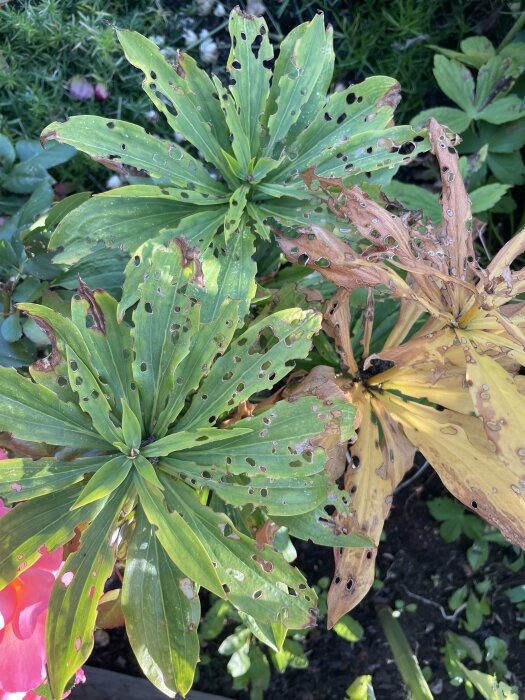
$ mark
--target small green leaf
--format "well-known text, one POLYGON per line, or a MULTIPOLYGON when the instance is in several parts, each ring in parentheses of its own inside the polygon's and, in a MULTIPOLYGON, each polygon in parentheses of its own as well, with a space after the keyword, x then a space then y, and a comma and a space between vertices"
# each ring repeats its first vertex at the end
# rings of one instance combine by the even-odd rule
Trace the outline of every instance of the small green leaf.
POLYGON ((474 81, 471 73, 467 68, 456 61, 448 59, 443 56, 435 55, 434 60, 434 75, 440 88, 451 100, 457 104, 472 118, 475 112, 474 101, 474 81))
POLYGON ((351 642, 357 642, 363 637, 364 631, 363 627, 352 617, 349 615, 345 615, 332 627, 335 633, 346 641, 351 642))
POLYGON ((72 505, 72 510, 74 510, 105 497, 112 493, 124 482, 132 466, 132 462, 123 455, 119 455, 107 461, 97 470, 88 483, 83 489, 76 502, 72 505))
POLYGON ((130 447, 135 448, 139 447, 141 443, 142 431, 141 425, 135 413, 131 409, 127 401, 123 397, 122 402, 122 430, 125 444, 130 447))

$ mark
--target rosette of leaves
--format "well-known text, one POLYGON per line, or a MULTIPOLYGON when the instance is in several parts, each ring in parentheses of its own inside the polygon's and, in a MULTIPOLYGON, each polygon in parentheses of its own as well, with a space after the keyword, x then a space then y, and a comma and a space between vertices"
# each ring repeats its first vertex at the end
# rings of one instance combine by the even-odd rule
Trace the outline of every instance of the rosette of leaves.
POLYGON ((42 135, 43 142, 53 139, 70 144, 117 172, 148 175, 147 184, 133 184, 98 195, 65 218, 51 236, 51 248, 63 248, 54 259, 70 264, 87 255, 98 243, 132 252, 149 238, 164 242, 174 236, 184 236, 202 250, 216 233, 269 237, 271 220, 290 225, 326 221, 327 211, 312 206, 312 198, 298 174, 315 163, 320 175, 345 177, 348 182, 362 182, 378 174, 388 179, 398 166, 428 147, 423 134, 408 126, 392 126, 393 112, 400 98, 400 85, 389 77, 375 76, 327 97, 334 67, 333 31, 325 27, 322 14, 297 27, 283 41, 275 59, 265 19, 248 15, 237 8, 231 12, 229 25, 232 42, 227 68, 230 84, 225 86, 215 76, 209 77, 188 54, 179 52, 172 66, 151 41, 133 31, 116 31, 127 59, 144 73, 143 88, 174 131, 186 138, 188 148, 153 137, 134 124, 92 116, 81 116, 47 126, 42 135))
POLYGON ((37 141, 20 140, 14 145, 4 136, 0 134, 0 293, 1 305, 0 328, 0 365, 21 366, 28 364, 36 359, 36 350, 32 342, 47 342, 32 322, 23 322, 13 305, 18 302, 33 301, 41 295, 45 280, 55 276, 60 269, 50 263, 51 255, 47 253, 47 240, 32 229, 34 222, 51 206, 54 196, 52 185, 54 181, 47 170, 66 161, 76 152, 72 147, 54 143, 44 150, 37 141))
POLYGON ((294 308, 274 313, 244 327, 243 321, 256 288, 252 277, 247 284, 238 268, 248 269, 238 248, 247 244, 238 237, 219 260, 213 254, 204 260, 180 238, 166 246, 148 243, 132 262, 120 306, 108 293, 81 285, 71 301, 71 317, 32 303, 19 306, 47 332, 54 346, 51 355, 31 366, 29 379, 13 369, 0 368, 0 428, 19 440, 56 446, 55 456, 38 459, 15 458, 3 461, 0 468, 0 499, 19 503, 0 523, 0 586, 7 584, 39 557, 44 547, 51 550, 78 535, 51 596, 47 622, 47 652, 50 692, 58 700, 75 670, 85 662, 91 650, 98 603, 117 557, 126 564, 121 600, 130 642, 147 677, 163 691, 185 693, 191 686, 199 651, 197 628, 200 616, 198 589, 202 585, 254 620, 267 634, 283 639, 280 629, 308 627, 316 619, 315 596, 300 573, 272 548, 255 543, 242 523, 242 512, 258 509, 269 517, 285 517, 290 534, 331 545, 367 545, 370 541, 336 530, 330 511, 349 512, 349 495, 332 484, 324 468, 329 456, 323 447, 323 433, 336 431, 341 442, 353 436, 354 409, 344 398, 305 396, 292 400, 267 400, 272 387, 290 372, 294 359, 306 356, 321 322, 319 313, 294 308), (266 400, 231 427, 222 421, 250 398, 266 400))
MULTIPOLYGON (((345 188, 341 181, 307 177, 309 183, 326 191, 331 210, 353 225, 366 241, 366 248, 352 248, 328 232, 313 226, 294 239, 281 238, 281 246, 291 260, 301 260, 340 288, 327 313, 324 325, 333 335, 346 377, 339 386, 351 397, 359 411, 360 421, 357 441, 350 448, 352 460, 345 474, 345 486, 352 495, 352 514, 346 529, 367 534, 377 542, 392 501, 394 489, 412 465, 416 449, 422 453, 454 496, 500 530, 506 539, 522 548, 525 544, 525 424, 522 408, 525 386, 521 372, 525 362, 525 313, 520 297, 525 291, 525 271, 512 269, 515 259, 525 251, 525 231, 520 232, 501 249, 484 270, 476 259, 473 247, 473 223, 468 197, 459 171, 458 156, 444 129, 431 119, 429 133, 442 178, 443 224, 423 226, 419 216, 399 218, 364 194, 359 187, 345 188), (401 308, 392 329, 392 313, 378 319, 380 343, 371 351, 374 334, 374 291, 398 298, 401 308), (350 341, 350 310, 347 297, 358 288, 369 288, 368 301, 361 317, 358 348, 350 341)), ((361 599, 373 582, 374 550, 336 549, 336 571, 329 595, 329 621, 334 622, 361 599)))

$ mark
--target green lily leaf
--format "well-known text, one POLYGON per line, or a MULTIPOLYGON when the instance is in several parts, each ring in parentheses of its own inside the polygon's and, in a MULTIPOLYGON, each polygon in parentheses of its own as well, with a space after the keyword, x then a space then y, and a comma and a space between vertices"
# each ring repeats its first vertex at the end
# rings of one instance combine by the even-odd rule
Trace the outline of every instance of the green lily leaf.
POLYGON ((149 680, 164 693, 180 693, 185 695, 191 688, 199 655, 199 645, 197 630, 200 618, 200 603, 195 585, 175 565, 162 548, 142 511, 139 510, 134 534, 130 542, 122 593, 122 606, 126 623, 126 631, 135 654, 149 680))
POLYGON ((93 631, 96 619, 98 602, 104 590, 104 585, 112 570, 115 558, 115 547, 113 535, 121 510, 124 506, 130 485, 129 481, 121 485, 114 495, 107 500, 88 528, 82 533, 80 549, 69 556, 64 565, 63 572, 57 580, 52 591, 46 625, 46 640, 47 662, 49 683, 54 696, 60 698, 70 680, 88 657, 93 647, 93 631))
POLYGON ((302 210, 311 199, 299 174, 313 166, 361 184, 371 178, 388 182, 396 168, 430 147, 425 134, 409 127, 389 127, 400 96, 400 86, 392 78, 376 77, 327 97, 334 68, 333 30, 325 25, 322 13, 294 29, 281 43, 273 71, 270 67, 274 54, 266 21, 235 8, 230 14, 229 29, 232 42, 226 68, 230 85, 225 85, 215 76, 210 78, 187 53, 178 52, 172 66, 153 42, 133 31, 117 30, 117 37, 129 62, 144 74, 143 89, 174 131, 181 134, 202 157, 204 164, 185 149, 173 143, 154 138, 134 124, 90 116, 73 117, 64 123, 53 123, 43 131, 42 140, 73 145, 105 166, 135 176, 134 183, 92 198, 62 218, 49 240, 52 249, 63 247, 54 258, 56 263, 71 265, 88 256, 101 244, 133 254, 151 238, 162 244, 183 235, 203 252, 216 233, 227 238, 257 235, 269 240, 272 217, 285 226, 296 224, 299 214, 296 210, 294 219, 280 215, 279 200, 300 200, 292 205, 302 210), (197 214, 209 218, 206 224, 186 221, 197 214), (151 177, 147 185, 137 184, 137 174, 151 177))

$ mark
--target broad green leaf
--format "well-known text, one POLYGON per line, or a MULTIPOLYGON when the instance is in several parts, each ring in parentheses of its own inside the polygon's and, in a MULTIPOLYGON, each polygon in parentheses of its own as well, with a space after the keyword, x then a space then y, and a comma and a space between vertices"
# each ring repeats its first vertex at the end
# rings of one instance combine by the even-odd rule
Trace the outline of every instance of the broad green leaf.
POLYGON ((81 283, 71 302, 71 317, 83 338, 89 354, 90 363, 96 371, 107 395, 114 414, 120 417, 122 413, 122 405, 124 401, 136 415, 141 416, 138 392, 134 386, 130 360, 132 356, 132 341, 128 324, 119 324, 117 318, 117 302, 108 294, 100 289, 90 290, 85 284, 81 283))
POLYGON ((472 118, 475 112, 474 103, 474 81, 471 73, 467 68, 456 61, 448 59, 440 55, 435 55, 434 60, 434 75, 439 86, 443 93, 459 106, 472 118))
POLYGON ((231 439, 235 436, 249 434, 253 432, 251 428, 234 426, 236 427, 226 429, 208 428, 200 428, 193 433, 183 432, 174 432, 148 445, 141 450, 141 454, 146 457, 160 457, 191 448, 195 446, 201 446, 204 442, 208 446, 209 444, 231 439))
POLYGON ((288 629, 295 629, 311 626, 315 618, 315 593, 308 588, 302 574, 285 562, 282 556, 267 546, 259 548, 254 541, 236 530, 227 516, 213 511, 208 507, 202 505, 186 485, 166 478, 164 482, 168 503, 184 516, 184 521, 198 537, 210 557, 217 565, 215 570, 223 590, 223 595, 237 608, 256 618, 258 622, 271 623, 281 620, 288 629))
POLYGON ((184 696, 191 688, 199 655, 199 645, 197 630, 200 618, 200 604, 195 584, 178 569, 162 548, 143 512, 139 509, 134 534, 129 545, 122 594, 122 605, 126 622, 126 631, 135 654, 147 678, 164 693, 180 693, 184 696))
POLYGON ((99 464, 104 461, 89 481, 80 494, 72 509, 76 509, 95 501, 104 498, 115 491, 124 481, 129 474, 132 464, 131 460, 124 455, 119 455, 107 461, 103 458, 99 460, 99 464))
POLYGON ((173 372, 189 351, 192 336, 199 330, 199 305, 183 293, 182 288, 193 278, 194 266, 185 258, 186 250, 183 242, 178 239, 168 247, 157 247, 146 264, 146 270, 140 286, 140 301, 133 313, 133 327, 132 332, 134 356, 133 363, 133 374, 140 393, 146 431, 152 431, 157 417, 162 410, 173 386, 173 372))
MULTIPOLYGON (((200 330, 194 337, 194 342, 186 356, 175 370, 174 375, 173 387, 164 409, 160 414, 155 427, 156 434, 163 435, 167 430, 169 425, 174 422, 184 407, 188 395, 197 388, 203 376, 207 374, 216 358, 227 350, 237 326, 239 314, 239 301, 225 300, 215 316, 205 324, 201 323, 200 330)), ((202 306, 201 308, 201 322, 202 320, 202 306)), ((203 302, 208 299, 204 296, 203 302)))
POLYGON ((121 300, 118 306, 118 315, 119 321, 123 319, 126 310, 138 301, 140 294, 139 287, 143 280, 143 276, 150 264, 150 257, 157 246, 163 243, 167 244, 176 238, 185 238, 187 242, 198 247, 200 251, 204 252, 217 231, 222 226, 226 209, 217 208, 207 209, 207 208, 184 217, 175 228, 166 229, 159 235, 151 234, 157 240, 145 240, 134 252, 134 257, 127 263, 121 300))
POLYGON ((493 183, 484 185, 469 193, 469 197, 471 201, 471 209, 473 214, 474 214, 486 211, 492 208, 504 195, 509 190, 510 185, 499 183, 493 183))
POLYGON ((176 227, 181 219, 194 213, 194 208, 190 205, 183 204, 177 201, 157 198, 111 197, 96 195, 64 217, 52 235, 49 243, 50 249, 65 248, 54 257, 56 264, 74 264, 91 252, 99 241, 107 247, 116 248, 120 247, 129 253, 133 252, 146 240, 157 237, 163 229, 176 227))
POLYGON ((492 124, 502 124, 516 120, 524 116, 525 112, 522 101, 518 95, 508 95, 492 102, 479 113, 478 118, 492 124))
POLYGON ((76 458, 71 461, 62 461, 54 457, 38 459, 18 458, 0 461, 0 498, 6 503, 12 503, 37 498, 48 493, 55 493, 72 485, 82 480, 86 473, 95 472, 105 461, 106 457, 90 457, 76 458))
MULTIPOLYGON (((235 82, 229 88, 239 112, 240 125, 247 138, 251 155, 256 156, 259 150, 262 128, 261 122, 270 88, 271 71, 263 63, 273 58, 273 49, 268 39, 268 27, 263 17, 254 17, 236 9, 230 15, 229 31, 232 41, 227 67, 231 77, 235 82)), ((234 136, 234 149, 237 136, 234 136)))
POLYGON ((478 73, 476 84, 476 109, 479 111, 483 110, 487 105, 501 97, 506 92, 512 84, 512 63, 504 60, 501 56, 493 56, 481 67, 478 73))
MULTIPOLYGON (((341 92, 334 93, 324 107, 319 109, 310 123, 305 124, 293 145, 294 155, 276 174, 277 181, 283 181, 313 165, 317 165, 327 159, 329 153, 340 153, 340 147, 350 137, 355 139, 358 134, 386 128, 392 117, 400 85, 393 79, 376 75, 341 92)), ((346 160, 342 165, 347 165, 353 161, 346 160)))
POLYGON ((44 550, 53 551, 73 538, 75 527, 84 522, 89 522, 100 509, 101 503, 91 504, 75 511, 69 510, 80 493, 79 487, 75 486, 68 489, 48 494, 27 503, 22 503, 11 510, 0 521, 0 589, 7 585, 25 569, 37 562, 44 550))
POLYGON ((511 184, 522 184, 525 173, 525 165, 519 151, 512 153, 488 153, 487 160, 487 164, 492 172, 500 182, 511 184))
POLYGON ((442 219, 442 213, 439 201, 439 196, 423 187, 394 180, 389 184, 383 190, 389 199, 398 201, 406 208, 412 210, 421 210, 425 216, 428 216, 434 224, 439 224, 442 219))
MULTIPOLYGON (((75 673, 87 659, 93 647, 93 632, 96 619, 98 602, 104 590, 105 583, 112 571, 115 558, 114 530, 128 494, 130 482, 126 481, 106 502, 86 530, 82 532, 80 549, 70 555, 65 562, 63 570, 52 591, 46 622, 46 640, 47 664, 49 683, 55 698, 61 698, 68 683, 75 673)), ((80 514, 81 510, 75 511, 80 514)))
POLYGON ((411 120, 411 124, 417 129, 425 127, 431 118, 436 119, 439 123, 447 126, 457 133, 461 133, 467 130, 472 121, 472 117, 462 110, 450 107, 435 107, 423 111, 411 120))
POLYGON ((201 163, 176 144, 149 135, 143 128, 128 122, 95 116, 72 116, 65 122, 56 122, 48 126, 41 137, 43 141, 53 139, 62 143, 68 143, 105 165, 118 166, 130 166, 140 171, 144 171, 153 178, 161 178, 166 182, 186 189, 191 182, 202 194, 223 195, 226 191, 223 185, 211 178, 201 163))
POLYGON ((204 282, 204 286, 194 284, 190 293, 201 303, 201 324, 207 324, 218 316, 222 306, 226 300, 236 300, 239 304, 239 312, 238 317, 239 323, 243 324, 251 302, 256 292, 256 264, 252 258, 255 252, 254 238, 245 230, 242 235, 231 237, 227 244, 215 243, 215 250, 209 249, 202 257, 202 263, 204 282))
POLYGON ((135 482, 142 507, 149 523, 154 526, 156 535, 165 552, 174 563, 187 577, 206 588, 220 597, 224 597, 224 591, 205 544, 186 519, 182 517, 178 509, 178 505, 169 510, 164 499, 164 492, 155 488, 139 477, 135 477, 135 482))
POLYGON ((117 35, 129 62, 141 70, 145 76, 143 88, 155 105, 166 117, 173 130, 181 133, 199 150, 203 153, 206 160, 219 168, 226 176, 228 172, 228 167, 220 149, 230 152, 230 145, 225 120, 218 103, 213 96, 215 89, 209 76, 197 66, 196 62, 188 55, 183 53, 178 54, 174 68, 165 59, 156 45, 138 33, 126 30, 118 30, 117 35))
POLYGON ((298 309, 291 309, 286 311, 278 312, 252 325, 232 343, 227 353, 218 359, 202 383, 187 412, 179 423, 180 428, 188 430, 199 424, 212 424, 225 412, 230 411, 238 404, 257 392, 269 389, 291 370, 292 360, 305 357, 310 349, 312 335, 320 329, 320 318, 318 314, 298 309))
POLYGON ((185 189, 174 187, 169 184, 158 185, 148 184, 132 184, 109 190, 98 196, 108 198, 130 197, 151 199, 154 198, 167 202, 174 201, 189 205, 201 207, 209 207, 228 203, 229 197, 228 193, 224 193, 211 195, 207 193, 203 193, 190 186, 185 189))
POLYGON ((272 86, 272 92, 275 96, 275 112, 267 114, 267 120, 269 136, 268 144, 265 149, 265 154, 272 157, 276 147, 284 143, 291 127, 298 119, 302 106, 309 100, 324 66, 324 54, 330 54, 332 50, 331 43, 325 42, 325 33, 324 20, 321 15, 316 15, 308 25, 303 35, 298 39, 293 47, 292 55, 283 57, 282 61, 278 59, 281 75, 275 70, 272 86))
POLYGON ((92 430, 89 418, 75 405, 61 401, 52 391, 23 377, 13 369, 0 367, 0 393, 2 397, 0 404, 0 429, 10 432, 15 437, 19 439, 45 443, 53 445, 67 446, 79 449, 107 449, 107 442, 92 430))
POLYGON ((479 127, 480 137, 483 143, 489 143, 489 154, 499 153, 506 154, 512 154, 521 149, 525 144, 525 119, 507 123, 503 125, 496 127, 487 124, 481 123, 479 127))

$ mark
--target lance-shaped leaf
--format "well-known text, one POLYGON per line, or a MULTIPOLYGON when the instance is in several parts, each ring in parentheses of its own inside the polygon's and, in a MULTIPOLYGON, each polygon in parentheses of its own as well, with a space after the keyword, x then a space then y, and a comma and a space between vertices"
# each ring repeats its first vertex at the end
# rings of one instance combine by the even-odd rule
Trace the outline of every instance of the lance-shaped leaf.
POLYGON ((93 431, 89 418, 75 405, 63 402, 50 390, 23 377, 13 369, 0 367, 0 394, 3 398, 0 402, 0 429, 8 431, 18 439, 84 449, 108 448, 107 441, 93 431))
POLYGON ((125 172, 126 166, 185 189, 192 182, 199 192, 219 196, 226 194, 225 187, 211 177, 201 163, 176 144, 159 139, 146 133, 144 129, 134 124, 118 120, 110 120, 96 116, 73 116, 63 123, 57 122, 50 124, 42 134, 41 141, 45 142, 50 139, 69 144, 90 155, 93 159, 106 164, 114 170, 121 168, 125 172))
POLYGON ((156 527, 156 535, 167 554, 184 574, 220 597, 225 597, 220 581, 204 543, 200 541, 198 535, 185 518, 181 517, 180 510, 169 502, 173 510, 169 510, 164 498, 164 493, 141 478, 136 476, 135 481, 141 503, 148 521, 151 525, 156 527))
POLYGON ((199 643, 197 632, 200 616, 200 604, 195 584, 178 569, 162 548, 143 512, 139 509, 134 534, 129 545, 122 594, 122 602, 127 634, 134 652, 145 674, 152 683, 164 693, 180 693, 184 696, 192 685, 199 654, 199 643))
POLYGON ((53 260, 58 264, 73 264, 91 253, 97 242, 101 242, 107 247, 115 248, 119 247, 131 254, 146 240, 157 237, 163 229, 174 229, 181 219, 194 213, 194 208, 177 200, 168 198, 126 197, 123 192, 120 197, 97 195, 75 209, 63 219, 52 234, 49 245, 52 250, 64 246, 64 251, 57 254, 53 260))
POLYGON ((95 472, 105 461, 104 457, 92 457, 78 458, 71 461, 64 461, 52 457, 39 459, 17 458, 0 461, 0 498, 7 503, 18 502, 40 497, 50 492, 58 492, 82 480, 86 473, 95 472))
POLYGON ((114 414, 122 416, 122 401, 127 402, 136 414, 141 415, 138 393, 133 383, 133 376, 129 360, 132 352, 132 344, 129 325, 117 323, 117 303, 108 293, 98 289, 91 291, 84 283, 80 282, 77 294, 72 297, 71 308, 72 320, 80 331, 89 352, 90 360, 104 386, 105 391, 110 393, 110 401, 114 414))
POLYGON ((132 333, 134 350, 133 375, 139 388, 146 427, 151 430, 173 386, 173 371, 189 351, 191 338, 199 328, 199 306, 181 292, 193 275, 194 267, 186 256, 189 252, 184 241, 178 240, 168 248, 157 247, 148 262, 148 269, 140 285, 140 301, 133 314, 134 327, 132 333))
POLYGON ((219 441, 230 440, 234 437, 240 435, 250 434, 254 431, 246 426, 236 427, 227 429, 207 428, 200 428, 192 433, 183 431, 175 432, 156 441, 146 446, 141 450, 141 454, 146 457, 161 457, 169 455, 176 452, 185 451, 196 446, 208 445, 219 441))
POLYGON ((273 49, 268 39, 268 28, 265 21, 262 17, 256 19, 241 12, 232 13, 229 29, 232 40, 232 45, 228 59, 227 68, 233 81, 230 90, 239 113, 239 121, 243 132, 246 136, 249 144, 250 154, 254 156, 258 154, 262 130, 261 120, 270 89, 271 70, 264 64, 273 58, 273 49))
POLYGON ((104 590, 105 582, 112 570, 115 558, 114 531, 121 511, 128 495, 129 482, 123 484, 106 502, 94 520, 81 535, 81 548, 69 556, 65 563, 63 572, 56 582, 51 595, 46 624, 46 647, 49 684, 54 696, 60 698, 70 680, 88 657, 93 647, 93 633, 96 619, 98 602, 104 590))
POLYGON ((1 519, 0 526, 0 589, 7 585, 18 576, 20 572, 34 564, 40 557, 44 550, 52 551, 72 538, 76 526, 93 518, 100 508, 100 504, 91 504, 74 512, 69 511, 79 494, 79 488, 75 486, 69 489, 49 494, 30 502, 20 504, 1 519))
POLYGON ((200 69, 189 55, 181 53, 177 55, 175 67, 170 66, 156 45, 136 32, 120 30, 117 35, 129 62, 141 70, 146 75, 142 87, 160 111, 164 113, 173 130, 181 133, 203 153, 207 161, 219 168, 224 173, 229 173, 222 150, 230 154, 230 145, 225 120, 217 101, 213 98, 214 88, 213 83, 204 71, 200 69))
POLYGON ((271 99, 275 100, 275 111, 267 114, 269 140, 265 150, 265 154, 272 157, 276 148, 285 140, 290 128, 298 119, 302 105, 308 101, 323 67, 324 60, 322 53, 331 51, 331 43, 325 41, 325 28, 322 16, 317 15, 307 26, 303 34, 296 39, 290 56, 287 51, 276 63, 276 69, 273 82, 271 99), (310 71, 305 70, 306 65, 310 67, 310 71), (317 58, 321 52, 321 61, 317 58))
POLYGON ((129 473, 132 465, 132 461, 124 455, 119 455, 102 464, 79 495, 77 500, 71 508, 76 509, 82 506, 106 497, 115 491, 124 481, 129 473))
POLYGON ((179 423, 180 428, 189 429, 204 418, 211 425, 225 412, 230 410, 241 401, 246 400, 254 393, 268 389, 290 371, 291 360, 303 357, 307 354, 313 334, 319 330, 321 318, 319 314, 293 309, 286 311, 278 312, 252 325, 232 343, 227 353, 218 359, 201 385, 188 410, 179 423))
POLYGON ((196 534, 216 565, 216 572, 223 589, 223 594, 234 606, 266 623, 278 622, 279 618, 286 627, 296 629, 310 626, 315 620, 315 594, 306 584, 304 577, 278 554, 267 546, 260 550, 254 541, 237 531, 228 517, 201 505, 188 487, 181 483, 164 480, 168 502, 184 515, 184 519, 196 534))

